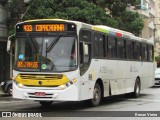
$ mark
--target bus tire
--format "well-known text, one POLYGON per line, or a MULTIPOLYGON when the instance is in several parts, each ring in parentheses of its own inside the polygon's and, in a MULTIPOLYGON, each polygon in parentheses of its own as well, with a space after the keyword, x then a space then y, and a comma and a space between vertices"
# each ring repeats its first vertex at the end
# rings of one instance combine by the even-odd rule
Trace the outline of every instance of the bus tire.
POLYGON ((141 87, 139 78, 137 78, 135 84, 134 88, 134 92, 132 93, 132 97, 136 98, 139 97, 140 93, 140 89, 141 87))
POLYGON ((7 95, 11 96, 12 94, 12 85, 9 85, 7 89, 7 95))
POLYGON ((52 105, 53 101, 39 101, 40 104, 45 107, 52 105))
POLYGON ((97 83, 96 82, 93 92, 93 98, 89 100, 89 101, 92 107, 93 106, 98 106, 101 102, 102 96, 101 92, 102 93, 100 85, 97 83))

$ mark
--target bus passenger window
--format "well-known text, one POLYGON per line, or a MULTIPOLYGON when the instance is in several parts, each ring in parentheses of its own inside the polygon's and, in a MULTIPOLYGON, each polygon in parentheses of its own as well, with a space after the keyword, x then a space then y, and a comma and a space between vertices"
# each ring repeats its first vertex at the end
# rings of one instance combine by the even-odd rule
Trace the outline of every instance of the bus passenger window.
POLYGON ((94 52, 92 53, 94 53, 94 57, 102 58, 106 55, 104 55, 105 51, 105 36, 97 33, 95 33, 94 38, 94 43, 93 41, 94 46, 93 44, 94 49, 93 47, 94 52))
POLYGON ((153 46, 152 45, 148 45, 148 59, 151 63, 153 60, 153 46))
POLYGON ((130 60, 134 59, 133 58, 133 50, 134 46, 132 45, 134 45, 132 41, 126 41, 126 58, 130 60))
POLYGON ((124 45, 125 41, 121 39, 118 39, 117 42, 117 57, 121 59, 124 59, 125 57, 125 43, 124 45))
POLYGON ((135 41, 134 48, 134 59, 137 60, 141 60, 141 54, 140 47, 140 43, 136 42, 135 41))
POLYGON ((115 37, 109 36, 108 37, 108 55, 106 55, 110 58, 116 58, 117 54, 116 44, 116 40, 115 37))
POLYGON ((142 44, 141 47, 142 59, 142 60, 146 61, 147 59, 147 45, 146 44, 142 44))

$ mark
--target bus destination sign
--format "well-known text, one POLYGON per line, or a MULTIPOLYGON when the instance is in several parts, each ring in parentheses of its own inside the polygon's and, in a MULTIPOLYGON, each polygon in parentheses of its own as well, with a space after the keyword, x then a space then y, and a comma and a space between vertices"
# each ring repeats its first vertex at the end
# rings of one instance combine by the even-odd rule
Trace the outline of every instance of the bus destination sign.
POLYGON ((61 24, 63 23, 59 24, 53 23, 55 24, 49 23, 51 24, 27 24, 17 25, 16 27, 16 31, 19 32, 58 32, 71 31, 75 31, 75 25, 73 24, 61 24))
POLYGON ((34 31, 37 32, 49 32, 60 31, 64 31, 64 24, 38 24, 36 25, 23 25, 23 30, 26 32, 30 32, 34 31))

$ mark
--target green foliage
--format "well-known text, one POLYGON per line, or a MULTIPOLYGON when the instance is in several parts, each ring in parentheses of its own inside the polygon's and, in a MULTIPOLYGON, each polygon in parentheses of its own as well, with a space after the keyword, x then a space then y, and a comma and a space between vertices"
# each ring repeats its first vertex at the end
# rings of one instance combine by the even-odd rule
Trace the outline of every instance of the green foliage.
POLYGON ((143 21, 140 16, 137 12, 128 11, 124 11, 123 13, 122 11, 122 14, 119 19, 119 28, 126 31, 129 31, 134 34, 138 36, 141 32, 144 26, 143 21))
POLYGON ((30 9, 25 16, 24 19, 32 19, 49 18, 59 18, 64 19, 75 20, 91 24, 103 24, 115 27, 119 24, 117 22, 107 16, 105 12, 101 7, 97 6, 96 5, 85 0, 75 0, 77 1, 69 0, 60 0, 62 1, 56 0, 46 0, 48 1, 41 0, 37 0, 36 2, 30 9))
POLYGON ((8 6, 10 14, 10 16, 8 18, 7 22, 9 31, 9 35, 11 35, 15 33, 15 25, 18 21, 19 23, 20 18, 19 20, 20 16, 20 8, 18 6, 19 0, 12 0, 12 2, 8 2, 8 6))
POLYGON ((18 1, 19 0, 11 0, 13 1, 8 3, 8 4, 10 12, 10 18, 13 18, 11 19, 15 21, 19 19, 19 12, 20 10, 18 6, 17 7, 18 1))
POLYGON ((96 5, 100 6, 104 9, 108 8, 107 9, 107 11, 109 11, 112 17, 116 22, 117 20, 118 25, 118 29, 121 29, 132 33, 138 36, 140 35, 142 30, 144 26, 144 25, 143 21, 140 15, 136 12, 131 11, 127 11, 127 9, 125 9, 129 6, 127 5, 135 5, 133 6, 140 4, 140 0, 89 0, 87 1, 92 1, 92 3, 94 3, 96 5))
MULTIPOLYGON (((136 13, 130 11, 126 11, 127 4, 136 4, 136 0, 35 0, 30 0, 30 2, 24 5, 23 9, 23 13, 25 13, 23 20, 31 19, 52 18, 58 18, 62 19, 75 20, 95 25, 96 24, 100 25, 100 24, 109 26, 128 31, 138 35, 140 34, 142 29, 143 29, 143 22, 140 16, 136 13), (109 11, 111 15, 106 15, 106 7, 109 11), (27 11, 26 13, 24 12, 27 11)), ((13 0, 11 4, 10 5, 11 17, 10 21, 15 25, 15 20, 16 22, 19 20, 20 12, 19 14, 20 8, 16 7, 17 3, 18 4, 19 0, 13 0)))
POLYGON ((112 16, 113 17, 117 17, 121 15, 121 13, 125 11, 128 5, 135 5, 139 4, 140 0, 87 0, 87 1, 91 2, 90 1, 95 4, 103 8, 103 9, 107 8, 110 12, 110 13, 112 16))

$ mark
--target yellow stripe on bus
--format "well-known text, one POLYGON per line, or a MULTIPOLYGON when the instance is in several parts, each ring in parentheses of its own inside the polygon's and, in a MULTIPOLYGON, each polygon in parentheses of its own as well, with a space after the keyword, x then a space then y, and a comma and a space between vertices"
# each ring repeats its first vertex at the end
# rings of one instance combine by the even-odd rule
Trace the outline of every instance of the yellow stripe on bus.
POLYGON ((27 86, 55 86, 62 85, 70 81, 69 80, 64 74, 62 78, 63 79, 52 79, 54 80, 50 79, 51 80, 43 79, 44 80, 40 79, 42 80, 38 79, 40 80, 36 79, 22 79, 20 76, 19 74, 16 78, 16 80, 17 82, 27 86))

